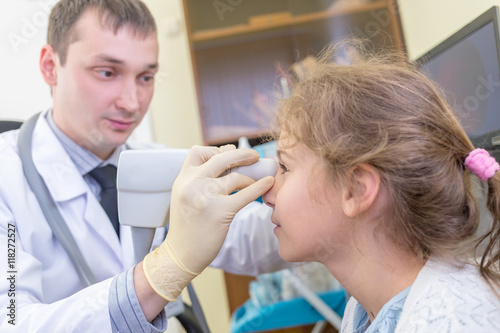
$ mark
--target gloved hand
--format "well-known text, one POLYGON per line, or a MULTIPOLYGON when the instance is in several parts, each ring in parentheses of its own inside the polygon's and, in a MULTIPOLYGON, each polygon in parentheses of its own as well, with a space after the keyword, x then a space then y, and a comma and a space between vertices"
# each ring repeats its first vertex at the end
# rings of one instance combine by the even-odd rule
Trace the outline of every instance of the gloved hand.
POLYGON ((256 182, 250 178, 234 172, 217 179, 226 169, 238 166, 249 165, 260 159, 258 153, 249 149, 237 149, 230 145, 219 148, 194 146, 187 157, 182 169, 173 186, 170 210, 170 222, 169 231, 165 240, 160 247, 146 256, 143 263, 145 275, 149 283, 158 294, 167 300, 174 301, 191 280, 198 275, 214 260, 221 248, 235 214, 242 208, 262 195, 271 188, 274 182, 274 177, 266 177, 256 182), (241 190, 231 195, 235 190, 241 190))

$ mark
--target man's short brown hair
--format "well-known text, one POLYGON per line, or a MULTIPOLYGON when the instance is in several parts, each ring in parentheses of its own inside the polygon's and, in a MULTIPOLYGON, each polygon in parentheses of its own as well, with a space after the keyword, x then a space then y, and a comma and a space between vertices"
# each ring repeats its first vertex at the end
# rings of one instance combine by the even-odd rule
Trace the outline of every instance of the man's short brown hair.
POLYGON ((116 33, 122 26, 128 25, 133 28, 135 34, 144 37, 156 33, 156 25, 153 17, 146 5, 141 0, 61 0, 55 5, 50 14, 47 41, 54 49, 59 56, 62 65, 64 65, 66 60, 68 48, 71 43, 79 40, 75 27, 77 21, 85 11, 91 9, 95 10, 102 24, 111 29, 116 33))

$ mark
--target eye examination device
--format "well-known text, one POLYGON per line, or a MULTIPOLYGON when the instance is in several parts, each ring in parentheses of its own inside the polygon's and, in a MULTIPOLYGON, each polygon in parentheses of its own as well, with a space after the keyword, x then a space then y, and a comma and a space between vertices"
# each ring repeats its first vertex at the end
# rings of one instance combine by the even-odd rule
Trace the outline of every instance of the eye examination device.
MULTIPOLYGON (((167 217, 173 184, 180 171, 189 151, 188 149, 162 149, 160 150, 126 150, 120 154, 117 173, 118 209, 120 224, 132 227, 132 234, 136 261, 140 262, 150 249, 156 228, 164 227, 167 222, 167 217)), ((278 169, 278 164, 274 159, 266 158, 261 158, 255 164, 233 168, 226 171, 221 176, 236 172, 257 180, 267 176, 275 176, 278 169)))

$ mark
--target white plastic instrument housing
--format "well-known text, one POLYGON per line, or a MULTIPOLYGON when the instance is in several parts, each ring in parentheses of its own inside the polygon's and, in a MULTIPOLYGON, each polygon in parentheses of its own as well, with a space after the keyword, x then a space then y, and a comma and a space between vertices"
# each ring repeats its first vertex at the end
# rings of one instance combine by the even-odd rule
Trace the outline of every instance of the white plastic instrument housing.
MULTIPOLYGON (((119 220, 121 224, 133 227, 148 228, 159 228, 166 225, 166 216, 170 203, 172 186, 181 169, 189 149, 163 149, 161 150, 127 150, 121 153, 119 160, 117 174, 118 206, 119 220)), ((275 176, 278 169, 278 164, 275 160, 268 158, 262 158, 252 165, 233 168, 225 172, 221 176, 225 175, 232 171, 248 176, 256 181, 266 176, 275 176)))
POLYGON ((117 173, 118 211, 120 224, 134 227, 153 228, 159 228, 166 225, 166 216, 170 202, 172 186, 181 169, 189 150, 185 149, 174 149, 156 150, 127 150, 122 152, 119 159, 117 173))

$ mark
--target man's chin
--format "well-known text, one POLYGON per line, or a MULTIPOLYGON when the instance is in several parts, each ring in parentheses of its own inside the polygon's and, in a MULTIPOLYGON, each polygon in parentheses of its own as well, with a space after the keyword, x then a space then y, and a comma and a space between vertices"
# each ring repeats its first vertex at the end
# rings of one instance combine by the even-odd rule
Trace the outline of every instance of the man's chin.
POLYGON ((126 142, 130 135, 129 133, 125 133, 118 135, 115 132, 114 135, 109 137, 104 136, 97 138, 92 139, 94 140, 88 140, 81 146, 100 158, 105 160, 113 153, 116 148, 122 146, 126 142))
POLYGON ((113 150, 121 146, 126 143, 129 138, 131 134, 132 133, 126 132, 128 133, 118 133, 120 134, 114 133, 114 135, 106 142, 106 146, 110 149, 113 150))

